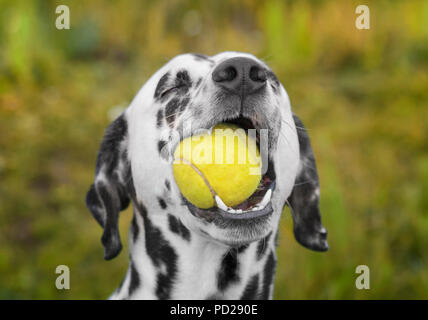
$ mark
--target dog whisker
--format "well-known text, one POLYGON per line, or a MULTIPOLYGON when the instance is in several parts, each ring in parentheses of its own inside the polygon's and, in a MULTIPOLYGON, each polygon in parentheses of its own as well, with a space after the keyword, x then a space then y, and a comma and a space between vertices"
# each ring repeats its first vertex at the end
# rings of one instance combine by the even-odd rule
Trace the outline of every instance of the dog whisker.
POLYGON ((285 139, 287 144, 290 146, 292 146, 292 145, 286 135, 281 131, 280 132, 280 136, 281 136, 285 139))
MULTIPOLYGON (((305 131, 306 130, 312 130, 304 127, 299 127, 301 126, 294 125, 295 128, 299 130, 305 131)), ((292 129, 293 128, 292 124, 291 124, 288 122, 284 120, 280 120, 292 129)))
POLYGON ((296 183, 295 182, 294 186, 298 186, 308 184, 316 181, 312 180, 307 180, 307 181, 296 183))
POLYGON ((291 204, 288 200, 287 198, 285 201, 290 209, 292 213, 293 214, 294 214, 294 210, 291 204))

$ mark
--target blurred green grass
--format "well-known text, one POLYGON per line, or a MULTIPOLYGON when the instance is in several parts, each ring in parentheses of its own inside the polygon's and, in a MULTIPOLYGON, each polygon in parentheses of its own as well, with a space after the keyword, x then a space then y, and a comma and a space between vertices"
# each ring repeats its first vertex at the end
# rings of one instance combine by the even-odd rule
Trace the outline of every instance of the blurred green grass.
MULTIPOLYGON (((276 299, 367 299, 428 298, 428 108, 428 1, 367 1, 371 15, 371 29, 360 31, 355 28, 355 9, 359 2, 309 1, 114 1, 0 1, 0 298, 70 299, 105 298, 119 285, 127 267, 126 249, 116 260, 107 262, 102 259, 101 231, 84 205, 85 193, 93 178, 95 156, 104 131, 114 113, 127 105, 147 78, 171 57, 184 52, 215 53, 226 50, 250 52, 265 60, 277 74, 289 93, 293 109, 308 127, 317 160, 321 183, 323 221, 329 232, 330 252, 321 254, 308 251, 294 241, 288 209, 282 219, 275 295, 276 299), (55 266, 65 264, 71 268, 71 291, 60 291, 55 288, 55 266), (71 30, 58 31, 55 27, 55 7, 60 4, 69 4, 71 15, 71 30), (371 290, 361 291, 355 288, 355 267, 361 264, 369 265, 371 272, 371 290)), ((120 228, 125 244, 131 213, 129 209, 122 214, 120 228)))

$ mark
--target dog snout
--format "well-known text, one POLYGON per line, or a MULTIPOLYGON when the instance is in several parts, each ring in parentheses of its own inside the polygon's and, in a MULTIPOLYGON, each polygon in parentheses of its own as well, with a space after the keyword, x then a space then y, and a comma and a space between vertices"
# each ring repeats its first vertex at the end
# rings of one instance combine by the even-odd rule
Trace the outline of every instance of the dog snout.
POLYGON ((259 90, 265 86, 267 78, 266 69, 256 61, 252 59, 243 57, 237 57, 228 59, 219 64, 213 71, 212 76, 214 83, 228 91, 243 97, 259 90))

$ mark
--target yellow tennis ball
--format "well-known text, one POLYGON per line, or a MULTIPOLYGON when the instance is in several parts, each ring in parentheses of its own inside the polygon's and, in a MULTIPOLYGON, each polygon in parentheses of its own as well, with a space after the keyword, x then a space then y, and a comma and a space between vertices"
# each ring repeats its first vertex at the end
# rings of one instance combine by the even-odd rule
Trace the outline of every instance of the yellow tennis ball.
POLYGON ((229 124, 218 124, 212 128, 211 132, 207 132, 183 139, 174 152, 173 172, 176 183, 184 197, 195 206, 205 209, 216 206, 215 195, 219 196, 227 206, 231 207, 240 204, 251 196, 257 188, 261 178, 261 170, 262 164, 258 148, 255 140, 246 134, 245 130, 235 125, 229 124))

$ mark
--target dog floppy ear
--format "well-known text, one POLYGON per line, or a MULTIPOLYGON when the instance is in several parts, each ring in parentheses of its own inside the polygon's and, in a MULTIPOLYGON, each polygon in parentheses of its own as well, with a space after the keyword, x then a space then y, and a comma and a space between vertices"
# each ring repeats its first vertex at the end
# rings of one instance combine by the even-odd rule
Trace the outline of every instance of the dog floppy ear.
POLYGON ((288 203, 291 209, 293 221, 293 229, 296 240, 305 247, 317 251, 326 251, 329 247, 327 241, 327 231, 321 223, 321 216, 319 208, 319 182, 314 155, 310 143, 309 136, 302 122, 297 116, 293 114, 293 118, 297 129, 300 152, 300 158, 299 171, 295 181, 295 185, 288 199, 288 203))
POLYGON ((95 180, 88 192, 86 198, 86 204, 92 214, 96 220, 104 229, 101 240, 104 247, 104 259, 109 260, 117 256, 122 248, 118 226, 119 212, 127 208, 130 202, 130 199, 126 185, 129 166, 126 159, 128 138, 127 137, 127 124, 124 113, 114 121, 108 127, 103 138, 96 162, 95 180))

